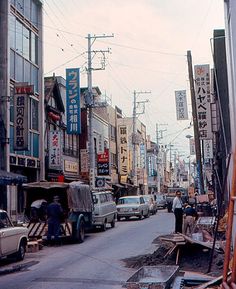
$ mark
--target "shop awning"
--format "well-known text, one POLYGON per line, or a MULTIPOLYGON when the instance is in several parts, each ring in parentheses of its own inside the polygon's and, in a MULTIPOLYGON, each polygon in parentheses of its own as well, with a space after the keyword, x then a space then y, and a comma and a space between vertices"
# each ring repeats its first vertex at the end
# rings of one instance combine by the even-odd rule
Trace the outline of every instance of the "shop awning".
POLYGON ((27 177, 22 175, 16 174, 11 172, 3 171, 5 170, 0 170, 0 185, 12 185, 21 184, 27 182, 27 177))
POLYGON ((66 188, 70 185, 68 183, 60 182, 53 182, 42 181, 38 182, 34 182, 26 184, 23 185, 24 188, 35 188, 48 189, 48 190, 52 188, 66 188))

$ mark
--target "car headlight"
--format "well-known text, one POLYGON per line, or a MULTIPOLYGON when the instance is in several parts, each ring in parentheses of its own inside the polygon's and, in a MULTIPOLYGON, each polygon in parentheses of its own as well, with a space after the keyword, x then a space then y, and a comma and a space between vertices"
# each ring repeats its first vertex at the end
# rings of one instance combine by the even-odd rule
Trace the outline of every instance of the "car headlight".
POLYGON ((138 211, 140 209, 136 208, 132 208, 133 211, 138 211))

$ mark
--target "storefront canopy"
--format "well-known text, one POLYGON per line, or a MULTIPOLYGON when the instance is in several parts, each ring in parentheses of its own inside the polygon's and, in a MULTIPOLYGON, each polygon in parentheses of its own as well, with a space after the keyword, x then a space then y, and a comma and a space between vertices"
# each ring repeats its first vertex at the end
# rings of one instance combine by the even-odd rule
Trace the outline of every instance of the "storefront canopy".
POLYGON ((16 174, 14 173, 1 170, 0 171, 0 185, 12 185, 21 184, 27 182, 27 177, 26 177, 22 175, 16 174))
POLYGON ((60 182, 53 182, 42 181, 38 182, 34 182, 26 184, 23 185, 24 188, 35 188, 46 189, 48 190, 54 188, 66 188, 70 185, 68 183, 60 182))

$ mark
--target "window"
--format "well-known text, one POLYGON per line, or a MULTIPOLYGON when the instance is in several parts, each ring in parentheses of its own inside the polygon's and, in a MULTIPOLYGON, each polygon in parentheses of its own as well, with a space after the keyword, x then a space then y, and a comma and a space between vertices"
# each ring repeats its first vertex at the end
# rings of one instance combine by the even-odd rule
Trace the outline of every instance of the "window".
POLYGON ((32 32, 31 33, 31 54, 30 58, 33 63, 38 64, 38 36, 36 35, 32 32))
POLYGON ((23 14, 24 10, 24 0, 17 0, 16 3, 16 8, 17 8, 19 12, 23 14))
POLYGON ((31 82, 34 86, 34 88, 35 92, 38 92, 38 68, 32 65, 31 68, 31 82))
POLYGON ((34 2, 36 1, 32 1, 31 17, 31 21, 37 28, 38 26, 38 7, 36 3, 34 2))
POLYGON ((16 51, 22 55, 23 53, 23 26, 17 19, 16 21, 16 51))
POLYGON ((29 61, 25 60, 24 61, 24 82, 28 82, 30 85, 31 81, 31 65, 29 61))
POLYGON ((14 49, 16 48, 16 20, 14 16, 12 15, 10 15, 9 28, 10 32, 9 30, 10 38, 10 47, 14 49))
POLYGON ((31 58, 30 57, 30 31, 25 27, 23 27, 23 56, 27 59, 31 58))
POLYGON ((16 53, 15 72, 15 80, 19 82, 23 82, 24 75, 23 72, 23 58, 17 54, 16 53))
POLYGON ((39 136, 38 134, 34 134, 33 132, 33 157, 34 157, 38 158, 39 156, 39 136))
POLYGON ((29 19, 30 21, 30 6, 31 0, 24 0, 24 13, 25 17, 29 19))
POLYGON ((15 79, 15 52, 12 50, 10 50, 10 77, 13 79, 15 79))
POLYGON ((38 119, 39 115, 38 108, 38 101, 34 99, 31 99, 31 128, 35 130, 38 130, 38 119))

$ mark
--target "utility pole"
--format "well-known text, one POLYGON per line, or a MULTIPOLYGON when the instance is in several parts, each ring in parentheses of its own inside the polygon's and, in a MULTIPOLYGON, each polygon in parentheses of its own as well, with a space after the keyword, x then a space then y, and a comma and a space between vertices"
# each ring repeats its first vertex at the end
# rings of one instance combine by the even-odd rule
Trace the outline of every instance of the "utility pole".
POLYGON ((194 80, 193 77, 192 60, 191 51, 187 51, 188 70, 189 74, 190 88, 191 95, 192 111, 193 120, 194 134, 195 145, 196 157, 198 176, 199 175, 200 194, 204 194, 204 190, 202 168, 201 151, 201 147, 200 142, 198 125, 197 116, 197 110, 195 96, 194 80))
POLYGON ((92 52, 95 53, 102 53, 103 55, 103 61, 105 61, 105 53, 109 52, 109 50, 103 51, 105 50, 93 51, 91 49, 93 44, 97 38, 103 38, 114 37, 114 35, 107 36, 105 35, 100 35, 102 36, 97 35, 91 36, 89 33, 87 37, 88 41, 88 58, 87 79, 88 91, 86 95, 85 100, 86 106, 88 110, 88 120, 89 124, 88 131, 88 143, 89 165, 89 185, 92 190, 95 186, 95 152, 93 134, 93 108, 95 107, 93 95, 92 80, 92 70, 103 70, 105 69, 104 64, 104 62, 102 62, 102 67, 100 68, 96 68, 96 69, 92 67, 92 52), (92 44, 91 39, 93 39, 93 43, 92 44))
MULTIPOLYGON (((167 130, 166 129, 162 130, 159 130, 158 123, 156 123, 156 136, 157 152, 157 192, 160 192, 161 190, 161 184, 160 186, 161 180, 160 165, 159 158, 160 160, 159 156, 160 152, 159 147, 159 140, 163 138, 163 132, 167 130)), ((159 124, 162 125, 169 125, 167 124, 159 124)))
POLYGON ((134 97, 133 95, 134 100, 133 109, 133 134, 132 138, 133 148, 133 152, 132 157, 133 155, 132 170, 132 177, 134 186, 137 186, 137 158, 136 154, 137 150, 137 146, 139 143, 139 141, 137 137, 137 116, 144 113, 145 111, 145 103, 146 103, 150 100, 140 101, 137 102, 137 96, 141 94, 145 94, 152 93, 149 91, 140 91, 138 92, 134 91, 134 97), (137 109, 142 103, 143 107, 142 111, 138 112, 137 113, 137 109))

